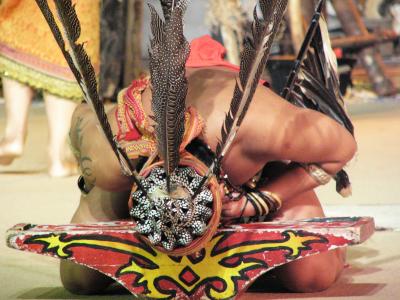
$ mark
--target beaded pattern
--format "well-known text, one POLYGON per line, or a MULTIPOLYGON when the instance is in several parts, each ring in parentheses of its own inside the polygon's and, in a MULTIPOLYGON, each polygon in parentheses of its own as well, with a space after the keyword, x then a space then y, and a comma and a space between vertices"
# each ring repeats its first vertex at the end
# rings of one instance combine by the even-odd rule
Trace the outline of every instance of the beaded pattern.
POLYGON ((180 167, 171 175, 171 185, 173 189, 169 195, 166 189, 166 175, 164 169, 160 167, 155 167, 151 172, 148 177, 142 180, 142 184, 148 192, 148 198, 139 190, 132 194, 133 207, 130 211, 130 214, 137 224, 137 231, 148 238, 153 245, 159 245, 169 251, 171 251, 178 247, 183 247, 189 245, 195 238, 200 236, 205 232, 208 222, 212 215, 213 196, 210 190, 205 188, 192 200, 192 196, 202 178, 191 167, 180 167))
POLYGON ((309 174, 318 184, 323 185, 327 184, 331 180, 332 176, 330 175, 320 167, 318 165, 314 164, 310 164, 305 166, 305 169, 309 174))

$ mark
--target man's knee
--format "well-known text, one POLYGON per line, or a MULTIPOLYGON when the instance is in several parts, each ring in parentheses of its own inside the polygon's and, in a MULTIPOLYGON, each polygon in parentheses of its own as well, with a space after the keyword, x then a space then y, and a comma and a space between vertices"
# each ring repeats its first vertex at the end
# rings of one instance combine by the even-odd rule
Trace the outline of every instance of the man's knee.
POLYGON ((304 273, 300 276, 293 279, 288 282, 283 281, 285 287, 292 292, 303 293, 310 293, 323 291, 329 288, 336 281, 337 275, 336 273, 329 272, 326 270, 313 270, 312 272, 304 273))
POLYGON ((77 264, 67 261, 62 260, 60 264, 60 275, 61 281, 65 289, 75 294, 84 295, 98 294, 104 291, 108 286, 114 282, 112 279, 104 275, 99 272, 77 264))
POLYGON ((302 259, 299 260, 284 266, 278 271, 278 276, 285 288, 293 292, 307 293, 323 291, 327 289, 335 283, 344 266, 343 251, 338 249, 302 259))

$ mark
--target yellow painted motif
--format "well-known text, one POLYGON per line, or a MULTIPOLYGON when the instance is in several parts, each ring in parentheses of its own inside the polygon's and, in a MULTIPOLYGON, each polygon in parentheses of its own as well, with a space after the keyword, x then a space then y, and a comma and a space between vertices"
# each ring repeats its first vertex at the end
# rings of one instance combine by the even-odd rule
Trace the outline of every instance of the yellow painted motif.
POLYGON ((157 268, 140 266, 132 258, 127 266, 123 267, 116 276, 132 273, 140 275, 136 284, 144 285, 148 292, 146 296, 159 299, 167 299, 172 296, 159 291, 156 286, 156 282, 160 277, 167 278, 174 282, 188 295, 192 294, 200 285, 218 280, 225 282, 225 289, 221 291, 216 290, 211 284, 207 287, 210 288, 209 295, 214 299, 226 299, 235 296, 237 292, 237 279, 242 277, 247 270, 264 267, 268 267, 264 261, 247 261, 242 259, 247 255, 267 251, 274 251, 283 249, 288 251, 287 258, 296 259, 304 249, 309 249, 308 244, 325 242, 325 238, 315 235, 299 235, 292 231, 288 231, 283 234, 287 237, 282 240, 270 241, 248 242, 229 246, 229 248, 216 251, 218 244, 225 235, 216 236, 206 247, 204 257, 198 261, 193 262, 187 257, 182 257, 180 262, 154 249, 155 255, 135 245, 112 241, 89 239, 68 239, 68 241, 62 241, 60 235, 54 235, 47 237, 34 238, 32 241, 47 243, 45 251, 52 250, 61 258, 66 258, 70 256, 65 250, 78 245, 120 251, 143 257, 151 261, 157 268), (178 277, 183 272, 185 268, 190 268, 193 274, 198 275, 198 280, 190 286, 178 277), (235 257, 239 257, 239 262, 231 265, 223 262, 235 257))
POLYGON ((43 238, 36 238, 32 241, 44 242, 48 244, 46 247, 47 250, 52 250, 52 249, 56 250, 56 254, 61 258, 67 258, 72 256, 64 251, 66 247, 78 246, 87 245, 88 247, 93 246, 102 247, 100 248, 127 252, 133 254, 139 253, 139 251, 145 251, 140 248, 133 245, 120 242, 110 241, 105 240, 85 239, 78 239, 74 240, 72 239, 66 242, 62 241, 60 235, 53 235, 43 238))

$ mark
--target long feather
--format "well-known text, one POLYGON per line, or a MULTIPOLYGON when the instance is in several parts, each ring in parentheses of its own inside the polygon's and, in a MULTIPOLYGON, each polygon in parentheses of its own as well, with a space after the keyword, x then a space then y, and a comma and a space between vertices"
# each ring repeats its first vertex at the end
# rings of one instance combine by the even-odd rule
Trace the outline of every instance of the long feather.
POLYGON ((264 20, 263 22, 258 18, 256 8, 254 10, 254 20, 252 30, 253 41, 249 40, 245 43, 241 58, 240 70, 229 112, 226 116, 224 124, 221 130, 221 140, 217 147, 216 154, 221 160, 229 149, 246 114, 253 97, 270 52, 271 47, 275 36, 277 32, 287 5, 287 1, 260 0, 260 5, 264 20))
POLYGON ((173 7, 175 7, 177 1, 180 1, 178 0, 160 0, 160 3, 162 8, 163 14, 165 21, 167 21, 170 19, 172 10, 173 10, 173 7))
POLYGON ((331 117, 342 125, 352 134, 354 133, 354 128, 345 110, 343 97, 340 92, 339 81, 337 71, 337 62, 331 47, 325 20, 322 16, 319 21, 319 26, 316 31, 314 38, 311 45, 313 51, 309 51, 308 55, 304 62, 304 66, 300 70, 294 93, 298 93, 306 100, 310 101, 309 107, 315 106, 315 109, 331 117))
MULTIPOLYGON (((354 128, 345 110, 343 98, 340 92, 336 58, 331 46, 329 35, 325 20, 321 14, 322 8, 324 4, 325 0, 320 0, 318 4, 304 41, 298 55, 293 68, 289 75, 287 83, 282 93, 282 97, 295 105, 316 110, 329 116, 345 127, 353 136, 354 128)), ((350 182, 347 174, 343 169, 336 174, 335 178, 337 185, 336 190, 344 196, 350 195, 350 182)))
POLYGON ((318 4, 308 29, 305 37, 291 71, 288 76, 287 82, 281 94, 283 98, 298 106, 305 106, 301 101, 297 102, 296 101, 295 97, 290 97, 291 95, 300 70, 302 66, 303 62, 306 57, 308 50, 309 52, 310 45, 314 37, 317 28, 318 28, 322 10, 325 0, 320 0, 318 4))
POLYGON ((155 130, 157 139, 159 153, 164 162, 167 180, 167 188, 170 192, 170 183, 169 179, 171 175, 178 166, 180 154, 179 148, 183 138, 184 130, 184 123, 185 103, 188 86, 185 74, 185 65, 190 51, 189 44, 183 34, 183 15, 186 9, 187 4, 187 0, 163 1, 161 2, 166 2, 164 9, 165 21, 161 19, 153 6, 149 4, 151 15, 151 24, 152 36, 150 54, 150 67, 151 79, 153 90, 152 103, 152 107, 156 124, 155 130))
POLYGON ((48 5, 47 0, 35 0, 50 27, 55 39, 63 54, 83 93, 85 99, 94 111, 98 119, 102 129, 105 135, 120 163, 123 171, 127 175, 132 176, 135 182, 142 191, 146 193, 139 181, 138 177, 125 152, 116 141, 113 134, 105 112, 103 103, 100 101, 98 93, 95 72, 83 44, 77 43, 81 32, 80 24, 74 6, 70 0, 55 0, 56 8, 68 45, 67 49, 63 35, 55 20, 54 16, 48 5))
POLYGON ((254 20, 252 26, 252 33, 253 41, 247 40, 244 46, 244 49, 241 55, 241 59, 239 77, 236 83, 233 96, 230 107, 221 130, 221 139, 216 150, 216 159, 207 172, 195 193, 197 194, 210 178, 212 173, 217 171, 225 155, 230 148, 252 100, 265 65, 268 59, 271 47, 287 6, 287 0, 260 0, 259 3, 263 16, 263 20, 259 19, 256 8, 254 10, 254 20))

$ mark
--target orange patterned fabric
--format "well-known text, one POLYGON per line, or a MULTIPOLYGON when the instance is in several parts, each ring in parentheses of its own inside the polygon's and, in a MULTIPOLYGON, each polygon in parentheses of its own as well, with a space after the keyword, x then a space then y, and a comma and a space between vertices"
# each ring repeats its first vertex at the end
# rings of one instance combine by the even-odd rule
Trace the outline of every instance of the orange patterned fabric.
MULTIPOLYGON (((0 6, 0 74, 62 97, 74 99, 83 98, 80 90, 50 30, 35 1, 31 0, 2 0, 0 6)), ((96 71, 99 69, 99 23, 100 5, 99 0, 77 0, 76 5, 77 14, 81 23, 82 32, 80 42, 85 42, 85 48, 92 61, 96 71)), ((48 1, 55 16, 56 14, 53 1, 48 1)))
MULTIPOLYGON (((118 107, 116 111, 116 116, 119 127, 118 136, 118 140, 124 148, 130 159, 138 158, 138 156, 149 156, 156 151, 156 139, 154 133, 154 128, 150 125, 150 121, 143 108, 142 103, 142 94, 149 85, 150 81, 149 77, 144 77, 137 80, 134 80, 130 86, 119 93, 118 100, 118 107)), ((188 107, 185 114, 185 133, 180 148, 181 153, 187 145, 195 138, 201 134, 204 126, 204 121, 194 107, 188 107)))

